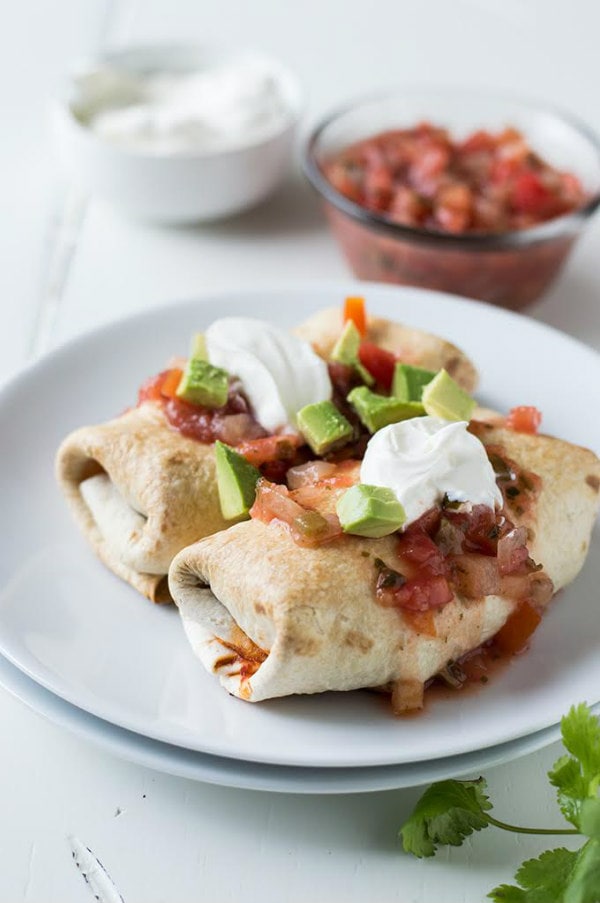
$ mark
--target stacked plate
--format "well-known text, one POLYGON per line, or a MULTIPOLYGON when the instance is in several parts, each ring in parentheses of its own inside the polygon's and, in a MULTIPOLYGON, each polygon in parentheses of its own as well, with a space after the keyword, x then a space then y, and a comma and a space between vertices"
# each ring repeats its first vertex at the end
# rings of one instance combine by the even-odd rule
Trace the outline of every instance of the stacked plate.
POLYGON ((339 303, 346 294, 364 294, 372 311, 435 332, 461 346, 477 364, 482 376, 480 402, 503 410, 520 403, 534 404, 543 411, 546 431, 600 449, 600 423, 584 413, 600 408, 600 363, 594 351, 538 323, 479 304, 429 292, 348 283, 267 292, 221 294, 136 316, 88 335, 56 351, 19 376, 0 393, 0 487, 7 530, 0 555, 0 683, 39 712, 125 758, 170 773, 219 784, 278 791, 334 793, 405 787, 469 773, 543 747, 558 737, 558 721, 573 702, 600 700, 600 620, 597 607, 600 559, 597 534, 582 575, 552 605, 529 651, 478 691, 433 699, 419 718, 394 719, 385 698, 366 692, 291 698, 250 705, 227 695, 190 652, 175 607, 152 606, 102 567, 78 535, 53 482, 53 456, 60 439, 75 426, 109 418, 134 399, 137 387, 175 354, 185 352, 190 335, 218 316, 243 313, 290 325, 319 308, 339 303))

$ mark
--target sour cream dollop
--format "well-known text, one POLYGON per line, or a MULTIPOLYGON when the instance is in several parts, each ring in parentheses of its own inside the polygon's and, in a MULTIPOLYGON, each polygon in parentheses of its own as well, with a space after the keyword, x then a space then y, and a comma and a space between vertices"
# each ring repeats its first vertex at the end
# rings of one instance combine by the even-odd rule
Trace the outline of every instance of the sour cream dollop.
POLYGON ((332 387, 326 363, 315 353, 310 344, 270 323, 251 318, 231 317, 217 320, 206 331, 205 338, 209 361, 239 378, 258 422, 269 432, 297 432, 296 415, 303 406, 331 399, 332 387))
POLYGON ((502 495, 496 484, 495 475, 481 441, 468 432, 466 422, 450 422, 437 417, 428 416, 410 419, 390 425, 376 432, 368 444, 361 467, 360 476, 361 483, 390 488, 404 507, 407 517, 406 525, 410 524, 435 505, 440 503, 446 494, 450 500, 484 505, 492 509, 503 506, 502 495))

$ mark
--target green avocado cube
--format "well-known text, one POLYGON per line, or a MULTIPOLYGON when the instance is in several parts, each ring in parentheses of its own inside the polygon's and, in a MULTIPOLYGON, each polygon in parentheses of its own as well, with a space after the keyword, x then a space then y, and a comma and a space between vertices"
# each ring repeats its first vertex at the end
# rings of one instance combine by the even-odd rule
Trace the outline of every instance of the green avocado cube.
POLYGON ((313 452, 318 455, 323 455, 336 446, 340 446, 354 434, 352 426, 331 401, 324 401, 318 403, 310 404, 301 409, 297 416, 297 425, 313 452))
POLYGON ((177 396, 192 404, 212 408, 222 407, 227 402, 229 387, 229 379, 226 371, 212 365, 207 361, 193 356, 188 361, 176 392, 177 396))
POLYGON ((227 520, 241 519, 246 517, 255 500, 257 482, 261 475, 259 470, 248 462, 244 457, 236 452, 229 446, 217 440, 215 444, 215 456, 218 494, 223 517, 227 520))
POLYGON ((343 331, 335 344, 331 354, 331 359, 336 362, 342 363, 352 367, 356 370, 363 381, 368 385, 373 385, 375 381, 374 377, 370 373, 360 362, 359 353, 361 338, 360 332, 352 320, 348 320, 345 325, 343 331))
POLYGON ((354 407, 361 421, 372 434, 387 425, 415 417, 424 415, 424 408, 420 403, 402 401, 392 396, 384 396, 373 392, 365 386, 355 388, 348 394, 348 400, 354 407))
POLYGON ((396 363, 393 377, 391 393, 393 396, 403 401, 421 402, 423 388, 436 376, 435 372, 422 368, 402 363, 396 363))
POLYGON ((475 400, 458 385, 450 376, 445 369, 441 369, 431 381, 423 389, 422 399, 423 405, 427 414, 451 421, 469 421, 476 405, 475 400))
POLYGON ((378 538, 392 533, 398 530, 406 521, 406 515, 403 507, 391 489, 364 484, 356 484, 347 490, 337 502, 336 511, 344 532, 371 538, 378 538))

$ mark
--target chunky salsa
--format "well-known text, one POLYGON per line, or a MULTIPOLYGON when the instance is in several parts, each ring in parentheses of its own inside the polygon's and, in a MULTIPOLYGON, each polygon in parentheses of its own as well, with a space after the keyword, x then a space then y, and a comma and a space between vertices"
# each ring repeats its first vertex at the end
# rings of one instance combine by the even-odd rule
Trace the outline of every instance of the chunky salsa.
POLYGON ((387 131, 356 143, 338 153, 324 165, 324 173, 336 190, 358 204, 400 225, 453 234, 477 233, 500 233, 527 228, 573 211, 585 203, 587 195, 575 174, 558 170, 534 151, 522 133, 511 127, 496 133, 478 131, 461 140, 454 139, 446 129, 424 122, 414 127, 387 131))

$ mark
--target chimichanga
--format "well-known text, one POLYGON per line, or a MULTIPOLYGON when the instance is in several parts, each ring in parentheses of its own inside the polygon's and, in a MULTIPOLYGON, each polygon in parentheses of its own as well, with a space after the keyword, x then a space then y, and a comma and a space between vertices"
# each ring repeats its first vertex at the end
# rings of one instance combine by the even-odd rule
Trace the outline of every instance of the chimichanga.
MULTIPOLYGON (((398 535, 372 539, 349 535, 313 549, 297 546, 284 525, 275 519, 268 524, 253 519, 183 550, 174 560, 170 573, 170 586, 194 652, 230 693, 252 702, 289 694, 385 686, 392 691, 395 711, 420 706, 424 684, 451 662, 483 644, 501 629, 522 601, 501 593, 468 599, 455 585, 452 601, 429 612, 433 623, 424 629, 410 613, 379 604, 374 593, 381 564, 394 568, 398 535)), ((495 468, 500 486, 505 481, 506 516, 517 526, 526 527, 529 558, 528 590, 539 605, 575 577, 584 562, 599 501, 600 463, 592 452, 546 436, 527 435, 473 421, 470 430, 480 437, 495 468)))
POLYGON ((169 427, 159 407, 150 401, 106 423, 78 429, 64 440, 58 452, 56 466, 58 480, 77 523, 99 557, 112 571, 155 602, 171 602, 166 577, 169 566, 176 553, 191 542, 225 528, 227 524, 221 513, 215 477, 214 447, 186 437, 169 427))

